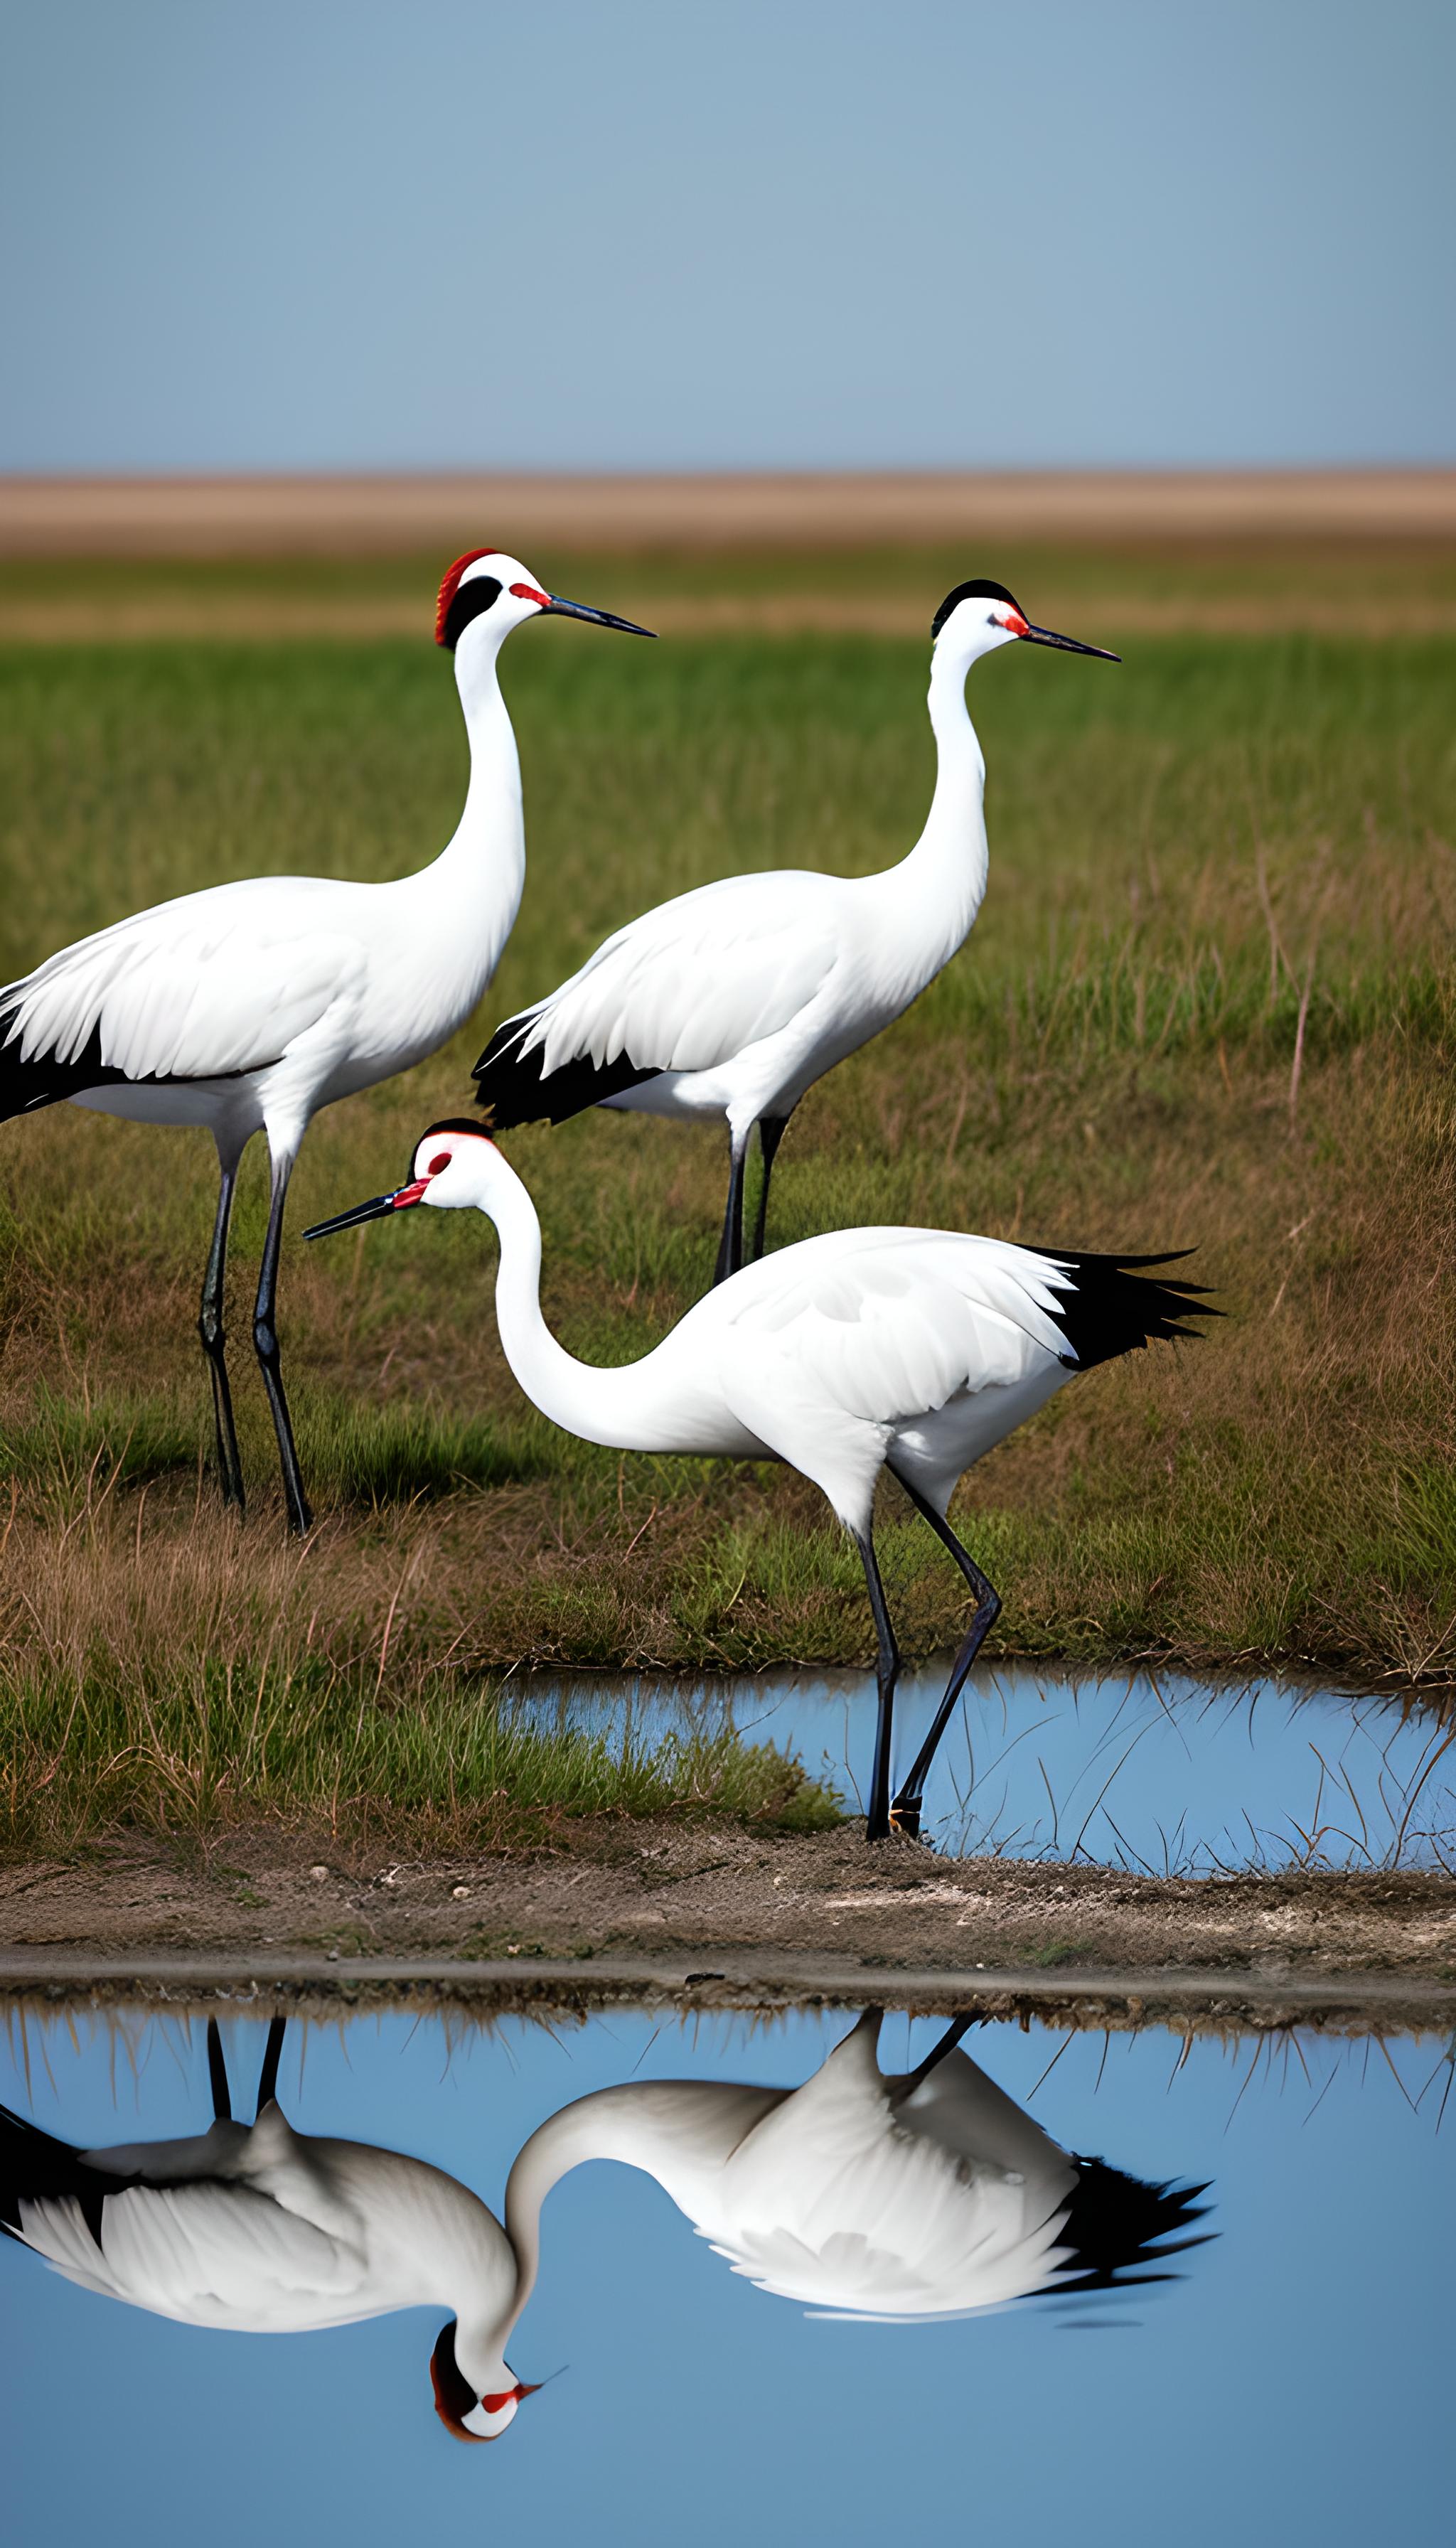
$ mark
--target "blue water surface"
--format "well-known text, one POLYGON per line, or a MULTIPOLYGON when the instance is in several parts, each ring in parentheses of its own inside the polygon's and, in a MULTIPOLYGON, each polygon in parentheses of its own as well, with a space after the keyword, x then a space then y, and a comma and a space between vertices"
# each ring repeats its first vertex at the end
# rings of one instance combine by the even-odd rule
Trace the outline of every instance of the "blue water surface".
MULTIPOLYGON (((1175 2259, 1179 2278, 1080 2303, 1032 2301, 966 2320, 908 2326, 821 2320, 734 2276, 650 2178, 615 2163, 581 2167, 549 2198, 542 2280, 510 2348, 522 2379, 568 2366, 490 2449, 461 2449, 433 2416, 426 2365, 441 2314, 417 2311, 319 2334, 273 2337, 196 2331, 73 2288, 17 2245, 0 2241, 6 2539, 16 2548, 60 2542, 247 2548, 418 2540, 729 2544, 979 2538, 1125 2548, 1439 2537, 1449 2516, 1449 2297, 1456 2275, 1456 2206, 1440 2113, 1451 2065, 1440 2043, 1071 2035, 993 2024, 971 2039, 975 2058, 1066 2146, 1149 2178, 1211 2179, 1211 2242, 1175 2259)), ((853 2022, 843 2011, 680 2021, 624 2010, 578 2023, 393 2014, 293 2027, 283 2060, 280 2100, 300 2129, 375 2140, 431 2158, 500 2206, 510 2159, 535 2125, 589 2088, 677 2074, 799 2085, 853 2022)), ((0 2099, 77 2144, 198 2132, 210 2116, 202 2028, 144 2014, 13 2019, 0 2062, 0 2099)), ((237 2020, 225 2030, 234 2082, 255 2078, 264 2028, 237 2020)), ((891 2017, 881 2049, 887 2065, 922 2055, 938 2028, 891 2017)))
MULTIPOLYGON (((1019 1666, 976 1674, 942 1740, 925 1797, 924 1837, 952 1853, 1093 1863, 1157 1873, 1203 1874, 1254 1867, 1456 1867, 1456 1744, 1449 1719, 1390 1696, 1356 1696, 1270 1679, 1222 1689, 1173 1674, 1071 1675, 1019 1666)), ((746 1740, 789 1750, 853 1811, 861 1810, 872 1755, 876 1704, 872 1678, 768 1677, 709 1683, 610 1680, 507 1684, 507 1702, 534 1723, 584 1725, 619 1745, 733 1728, 746 1740)), ((905 1676, 894 1700, 894 1771, 907 1773, 946 1685, 944 1668, 905 1676)))

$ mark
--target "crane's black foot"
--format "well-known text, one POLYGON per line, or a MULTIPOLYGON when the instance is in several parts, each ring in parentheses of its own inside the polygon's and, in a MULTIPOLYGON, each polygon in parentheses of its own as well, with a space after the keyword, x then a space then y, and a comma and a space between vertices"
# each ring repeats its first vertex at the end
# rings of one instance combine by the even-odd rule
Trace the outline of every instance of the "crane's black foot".
POLYGON ((902 1793, 892 1801, 888 1815, 888 1829, 910 1838, 920 1839, 923 1799, 919 1796, 912 1797, 902 1793))

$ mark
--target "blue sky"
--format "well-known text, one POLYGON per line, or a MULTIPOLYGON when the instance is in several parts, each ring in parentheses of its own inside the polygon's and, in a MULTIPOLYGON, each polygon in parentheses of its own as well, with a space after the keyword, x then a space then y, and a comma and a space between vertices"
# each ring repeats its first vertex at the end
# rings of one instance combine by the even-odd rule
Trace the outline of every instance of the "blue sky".
POLYGON ((36 0, 9 23, 0 113, 1 320, 7 352, 0 466, 28 469, 486 467, 693 468, 1442 461, 1452 456, 1456 351, 1451 273, 1456 13, 1440 0, 1223 0, 1216 10, 1189 0, 534 0, 528 10, 484 0, 36 0))

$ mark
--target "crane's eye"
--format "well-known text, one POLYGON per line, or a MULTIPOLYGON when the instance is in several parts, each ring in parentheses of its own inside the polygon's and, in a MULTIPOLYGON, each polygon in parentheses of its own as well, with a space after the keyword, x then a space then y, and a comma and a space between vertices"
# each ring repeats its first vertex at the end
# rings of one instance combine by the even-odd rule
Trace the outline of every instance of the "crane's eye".
POLYGON ((448 1152, 439 1152, 428 1163, 427 1174, 433 1176, 443 1171, 450 1163, 453 1154, 448 1152))

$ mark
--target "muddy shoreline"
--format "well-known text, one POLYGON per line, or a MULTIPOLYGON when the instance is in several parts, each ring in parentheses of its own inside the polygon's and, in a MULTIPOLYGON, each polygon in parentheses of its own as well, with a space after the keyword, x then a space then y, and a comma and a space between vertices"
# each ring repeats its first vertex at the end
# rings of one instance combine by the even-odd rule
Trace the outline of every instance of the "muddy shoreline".
POLYGON ((1093 1868, 942 1858, 907 1840, 868 1852, 856 1828, 803 1837, 725 1826, 611 1822, 573 1828, 571 1846, 495 1857, 400 1864, 329 1849, 317 1835, 235 1832, 205 1853, 131 1839, 60 1862, 0 1869, 0 1991, 24 2000, 111 2002, 161 1996, 185 2004, 257 1993, 287 2002, 427 1995, 496 2011, 541 2003, 584 2008, 609 1999, 771 2008, 809 1998, 1035 2015, 1062 2023, 1361 2027, 1456 2024, 1456 1881, 1414 1872, 1156 1879, 1093 1868))

